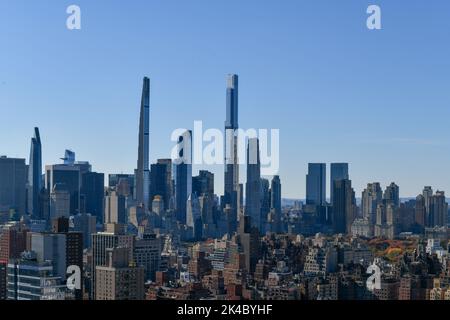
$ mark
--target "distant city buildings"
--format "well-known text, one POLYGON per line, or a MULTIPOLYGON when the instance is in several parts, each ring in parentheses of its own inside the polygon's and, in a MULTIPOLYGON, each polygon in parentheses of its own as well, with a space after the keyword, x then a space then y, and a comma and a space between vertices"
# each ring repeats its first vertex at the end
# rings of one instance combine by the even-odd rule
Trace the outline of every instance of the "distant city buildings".
POLYGON ((61 163, 45 166, 44 176, 42 170, 42 141, 37 127, 31 142, 29 164, 23 159, 0 157, 0 299, 21 300, 155 300, 159 299, 180 300, 403 300, 450 300, 450 247, 448 225, 449 208, 444 192, 426 185, 417 197, 400 198, 400 187, 394 181, 385 187, 378 182, 369 183, 358 199, 350 176, 348 163, 331 163, 329 181, 326 175, 326 163, 309 163, 306 175, 306 200, 282 199, 282 176, 261 177, 261 141, 253 136, 245 140, 246 159, 245 182, 240 181, 238 152, 238 76, 233 74, 227 77, 226 100, 224 186, 223 195, 215 193, 215 173, 202 169, 193 177, 192 151, 193 135, 191 130, 185 129, 178 138, 176 159, 159 159, 150 166, 150 113, 150 79, 144 77, 140 108, 137 167, 134 173, 111 173, 106 186, 104 173, 94 171, 88 161, 76 161, 75 152, 67 149, 61 163), (367 286, 367 268, 374 264, 381 270, 380 287, 374 289, 367 286), (71 270, 79 270, 81 283, 75 289, 71 285, 71 270))

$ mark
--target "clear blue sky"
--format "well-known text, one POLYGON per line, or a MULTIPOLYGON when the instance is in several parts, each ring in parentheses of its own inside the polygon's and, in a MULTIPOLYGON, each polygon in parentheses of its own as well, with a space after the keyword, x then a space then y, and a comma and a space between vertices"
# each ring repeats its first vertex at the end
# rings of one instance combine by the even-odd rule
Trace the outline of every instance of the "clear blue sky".
MULTIPOLYGON (((450 125, 450 2, 445 0, 373 1, 265 0, 192 0, 106 1, 0 0, 0 154, 16 157, 28 158, 30 140, 34 126, 40 126, 45 164, 58 163, 66 148, 74 149, 79 160, 89 160, 97 172, 132 172, 136 165, 139 107, 142 76, 147 75, 152 80, 151 113, 151 160, 169 156, 173 143, 169 140, 172 129, 193 126, 193 120, 203 120, 205 127, 223 128, 225 115, 225 77, 229 72, 240 75, 240 127, 279 128, 281 141, 281 175, 284 197, 301 198, 305 197, 305 176, 308 162, 349 162, 351 178, 358 196, 367 182, 378 181, 384 186, 393 181, 400 185, 401 196, 416 196, 425 184, 450 192, 450 125), (369 31, 366 27, 366 9, 369 4, 378 4, 382 10, 382 31, 369 31), (71 4, 80 5, 82 12, 82 31, 66 30, 66 7, 71 4)), ((222 193, 223 170, 215 166, 217 192, 222 193)))

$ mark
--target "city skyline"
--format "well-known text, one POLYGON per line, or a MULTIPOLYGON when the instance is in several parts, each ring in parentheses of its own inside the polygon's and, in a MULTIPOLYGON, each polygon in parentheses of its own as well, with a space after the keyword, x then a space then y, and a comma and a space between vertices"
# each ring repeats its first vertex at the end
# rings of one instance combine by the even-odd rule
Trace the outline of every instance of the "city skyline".
MULTIPOLYGON (((78 2, 83 11, 83 29, 72 32, 66 29, 58 6, 28 3, 17 1, 1 10, 9 13, 0 23, 0 34, 9 50, 0 53, 0 66, 3 71, 0 80, 0 109, 5 112, 6 125, 0 128, 0 135, 9 137, 1 142, 0 153, 12 157, 28 158, 30 136, 34 127, 39 127, 43 144, 43 164, 55 163, 65 149, 74 149, 79 159, 90 160, 96 170, 106 173, 134 173, 138 130, 136 123, 139 90, 136 84, 146 74, 152 78, 152 128, 150 164, 167 157, 173 144, 169 135, 177 127, 191 128, 194 120, 203 120, 206 127, 223 128, 224 106, 224 76, 233 72, 240 75, 240 127, 279 128, 281 141, 280 170, 284 198, 305 198, 305 177, 308 163, 348 162, 352 185, 359 196, 367 183, 378 181, 384 187, 394 181, 399 185, 402 197, 414 197, 426 184, 442 190, 450 190, 450 174, 441 166, 450 160, 446 138, 450 96, 445 87, 448 46, 444 44, 449 22, 443 17, 449 6, 442 3, 433 7, 410 3, 406 18, 396 18, 405 12, 401 3, 378 2, 383 11, 383 30, 370 32, 365 26, 367 4, 354 2, 336 5, 321 1, 314 4, 289 1, 281 7, 274 3, 258 4, 259 15, 252 15, 252 3, 241 4, 234 25, 228 26, 222 12, 230 12, 220 4, 212 4, 201 1, 189 6, 182 4, 180 10, 168 4, 132 4, 123 20, 117 4, 109 3, 108 21, 101 11, 106 2, 78 2), (49 48, 35 42, 31 25, 37 22, 50 41, 49 48), (195 17, 204 17, 196 22, 179 18, 178 11, 188 11, 195 17), (128 34, 129 48, 122 50, 114 39, 128 34), (113 33, 106 26, 110 18, 117 18, 117 32, 113 33), (143 11, 150 15, 147 28, 140 28, 143 11), (263 23, 272 17, 277 23, 270 27, 263 23), (405 21, 421 21, 427 17, 426 23, 410 24, 405 21), (126 70, 120 64, 124 57, 128 62, 126 70), (222 41, 232 34, 234 41, 222 41), (162 40, 176 37, 178 42, 162 40), (6 31, 15 36, 3 36, 6 31), (14 39, 25 39, 20 44, 14 39)), ((217 193, 223 193, 223 166, 205 168, 214 172, 217 193)), ((245 175, 245 167, 240 171, 241 183, 245 175)), ((201 168, 193 167, 194 174, 201 168)))
MULTIPOLYGON (((138 198, 140 193, 144 194, 140 196, 143 200, 138 199, 138 203, 146 204, 150 203, 150 165, 154 165, 165 159, 169 156, 156 159, 155 162, 149 162, 152 157, 150 151, 150 136, 149 121, 151 118, 150 113, 150 78, 144 75, 143 79, 142 92, 139 115, 139 129, 137 155, 138 153, 138 160, 136 168, 125 171, 117 172, 117 171, 105 173, 106 175, 119 174, 128 174, 133 171, 138 181, 136 185, 138 198), (139 176, 142 175, 142 191, 143 192, 139 192, 139 176)), ((345 162, 318 163, 310 162, 307 164, 308 168, 304 174, 306 186, 304 196, 295 197, 283 196, 281 197, 286 200, 301 200, 308 204, 308 186, 313 183, 308 181, 308 176, 311 175, 311 169, 320 171, 320 182, 314 183, 320 185, 314 186, 317 192, 321 192, 322 194, 313 196, 313 203, 320 198, 319 202, 328 201, 331 205, 332 201, 332 188, 333 174, 339 176, 339 179, 347 179, 352 180, 351 171, 351 163, 345 162)), ((238 74, 228 74, 226 77, 226 85, 227 89, 226 100, 226 117, 224 134, 225 138, 224 144, 227 144, 226 130, 238 130, 238 113, 239 115, 237 90, 238 84, 238 74)), ((38 151, 44 159, 45 155, 42 151, 42 149, 39 127, 34 127, 34 134, 31 138, 31 146, 32 150, 29 158, 25 157, 12 157, 7 154, 0 154, 0 156, 5 156, 14 159, 25 159, 26 165, 30 165, 30 161, 35 157, 33 149, 38 145, 38 151)), ((243 175, 247 175, 248 164, 238 163, 237 177, 242 188, 247 181, 243 175)), ((75 161, 75 150, 66 149, 64 157, 58 159, 63 161, 64 164, 75 161)), ((202 171, 206 170, 209 171, 213 167, 221 165, 190 165, 198 168, 195 172, 191 169, 191 177, 202 171)), ((376 179, 366 183, 357 194, 362 194, 368 184, 379 183, 383 189, 391 184, 396 182, 393 179, 385 185, 376 179)), ((416 197, 415 195, 402 195, 400 192, 400 199, 412 199, 416 197)), ((56 162, 37 164, 43 167, 59 164, 56 162)), ((215 179, 215 189, 220 191, 221 187, 215 179)), ((222 167, 226 177, 227 166, 234 167, 229 164, 222 167)), ((224 163, 230 163, 227 161, 237 161, 237 159, 230 160, 225 156, 224 163)), ((248 160, 249 145, 245 145, 248 160)), ((445 191, 434 186, 430 186, 438 191, 445 191)), ((236 142, 231 142, 236 144, 233 149, 237 147, 237 138, 233 138, 236 142)), ((109 181, 105 180, 103 185, 108 186, 109 181)), ((424 183, 423 188, 427 188, 430 184, 424 183)), ((193 134, 189 129, 189 140, 193 134)), ((215 175, 218 171, 211 170, 215 175)), ((102 172, 101 167, 96 170, 102 172)), ((83 161, 89 161, 89 159, 83 159, 83 161)), ((420 194, 421 188, 416 194, 420 194)), ((360 200, 363 197, 355 197, 360 200)), ((258 160, 259 158, 259 146, 258 149, 258 160)), ((248 143, 253 139, 249 138, 248 143)), ((231 176, 236 176, 233 172, 231 176)), ((241 187, 237 185, 237 190, 241 187)), ((224 194, 219 191, 219 195, 224 194)), ((270 176, 261 176, 261 178, 266 177, 270 176)), ((240 200, 236 197, 235 201, 240 200)), ((317 174, 313 170, 313 174, 317 174)), ((27 197, 31 197, 30 193, 27 197)), ((173 161, 177 159, 170 159, 173 161)), ((32 175, 31 171, 28 173, 32 175)))
POLYGON ((0 134, 3 138, 0 147, 0 300, 131 301, 156 301, 169 316, 172 303, 178 316, 267 316, 280 307, 274 301, 327 301, 450 300, 450 198, 449 141, 450 91, 448 87, 450 21, 443 12, 450 11, 450 3, 433 5, 386 0, 333 2, 329 0, 241 1, 132 1, 80 0, 76 3, 16 0, 0 2, 0 38, 5 39, 5 50, 0 50, 0 134))

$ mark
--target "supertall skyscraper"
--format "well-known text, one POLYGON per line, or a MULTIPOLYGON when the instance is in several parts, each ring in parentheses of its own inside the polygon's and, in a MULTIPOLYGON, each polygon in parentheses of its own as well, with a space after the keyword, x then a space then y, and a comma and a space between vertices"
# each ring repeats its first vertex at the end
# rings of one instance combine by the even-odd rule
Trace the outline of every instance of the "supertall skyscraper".
POLYGON ((247 173, 245 209, 245 215, 251 216, 252 226, 260 230, 262 229, 261 218, 261 182, 260 165, 259 144, 259 140, 256 138, 250 138, 248 142, 247 155, 247 173))
POLYGON ((150 185, 149 156, 149 132, 150 92, 150 79, 144 76, 141 102, 140 115, 139 132, 139 136, 138 157, 136 175, 136 199, 137 203, 147 209, 149 205, 150 185))
POLYGON ((35 218, 40 218, 39 201, 39 195, 42 188, 42 150, 39 130, 36 126, 34 129, 34 136, 31 140, 30 156, 29 160, 28 179, 28 195, 27 204, 28 214, 35 218))
POLYGON ((224 199, 223 208, 229 206, 232 219, 231 224, 232 231, 236 230, 237 226, 237 219, 239 208, 239 196, 240 192, 238 159, 237 150, 237 138, 235 133, 238 128, 238 76, 234 74, 229 75, 227 80, 226 101, 226 110, 225 133, 226 138, 225 145, 225 159, 224 194, 224 199))

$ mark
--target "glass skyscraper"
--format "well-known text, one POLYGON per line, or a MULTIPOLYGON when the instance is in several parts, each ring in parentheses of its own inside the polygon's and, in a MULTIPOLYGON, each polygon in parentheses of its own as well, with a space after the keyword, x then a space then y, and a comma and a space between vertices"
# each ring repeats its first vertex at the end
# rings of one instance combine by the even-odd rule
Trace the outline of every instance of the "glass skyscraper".
POLYGON ((239 169, 237 155, 237 137, 235 136, 235 132, 238 128, 238 76, 234 74, 229 75, 227 80, 226 101, 226 110, 225 133, 226 138, 225 145, 225 161, 224 184, 224 197, 222 207, 230 206, 232 219, 231 224, 231 229, 236 231, 237 225, 237 219, 240 201, 239 200, 240 189, 239 180, 239 169))
POLYGON ((326 163, 308 163, 308 173, 306 179, 306 203, 316 205, 326 205, 326 163))
POLYGON ((150 107, 149 103, 150 99, 150 79, 144 76, 143 83, 140 114, 139 133, 138 159, 135 177, 136 185, 136 198, 137 204, 143 206, 145 211, 149 207, 150 183, 149 158, 149 117, 150 107))
POLYGON ((348 167, 348 163, 331 163, 330 170, 330 203, 333 204, 333 196, 334 192, 333 188, 334 184, 334 181, 340 180, 349 179, 348 167))
POLYGON ((27 208, 28 214, 32 217, 36 219, 40 219, 39 200, 39 195, 42 188, 42 150, 39 130, 36 126, 34 129, 34 136, 31 140, 30 157, 29 161, 28 178, 28 191, 27 208))
POLYGON ((175 172, 175 195, 177 219, 182 223, 186 224, 187 205, 187 201, 192 192, 192 132, 189 130, 178 138, 178 159, 174 160, 175 172))

